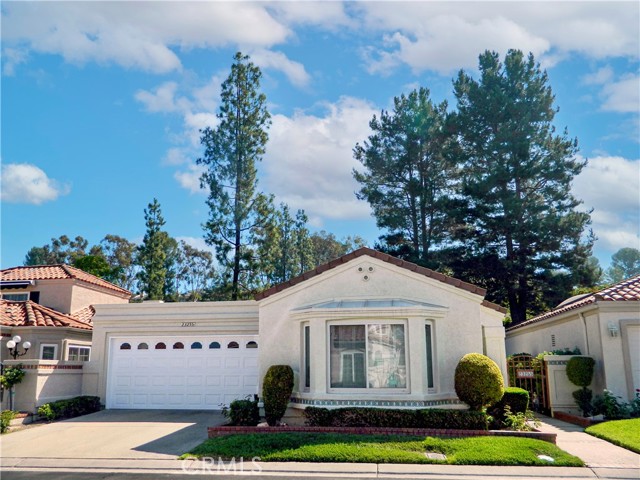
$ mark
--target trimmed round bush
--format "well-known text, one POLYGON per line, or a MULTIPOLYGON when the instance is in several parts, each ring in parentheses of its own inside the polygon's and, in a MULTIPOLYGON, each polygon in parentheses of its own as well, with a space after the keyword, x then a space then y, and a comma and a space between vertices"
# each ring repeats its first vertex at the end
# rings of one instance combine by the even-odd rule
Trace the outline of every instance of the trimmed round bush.
POLYGON ((504 406, 509 406, 512 413, 524 413, 527 411, 529 403, 529 391, 516 387, 506 387, 504 390, 504 394, 501 400, 496 405, 500 405, 504 411, 504 406))
POLYGON ((460 400, 468 404, 471 410, 480 411, 485 407, 494 404, 502 398, 504 389, 504 384, 502 374, 497 364, 487 356, 477 353, 470 353, 463 356, 458 363, 455 372, 455 391, 460 400))
POLYGON ((285 414, 291 395, 293 389, 294 379, 293 369, 287 365, 272 365, 268 370, 264 378, 263 385, 263 399, 265 414, 265 418, 269 426, 276 426, 285 414))
POLYGON ((572 357, 568 362, 566 368, 566 373, 568 378, 574 385, 582 387, 587 387, 591 384, 594 374, 595 360, 590 357, 572 357))

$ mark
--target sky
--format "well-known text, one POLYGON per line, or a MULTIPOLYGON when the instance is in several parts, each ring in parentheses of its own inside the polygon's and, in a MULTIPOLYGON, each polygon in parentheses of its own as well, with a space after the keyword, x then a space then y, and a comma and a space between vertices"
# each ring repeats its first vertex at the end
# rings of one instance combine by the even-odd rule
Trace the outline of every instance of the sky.
POLYGON ((594 253, 604 267, 621 247, 640 247, 640 2, 625 2, 432 2, 308 2, 167 2, 163 1, 63 2, 1 2, 1 218, 0 267, 21 265, 29 248, 49 243, 52 237, 81 235, 95 245, 108 233, 140 242, 144 234, 144 208, 157 197, 170 235, 204 249, 202 223, 207 219, 206 192, 199 188, 200 128, 216 126, 221 82, 228 76, 235 51, 246 53, 263 72, 262 86, 272 118, 267 152, 259 166, 259 188, 295 209, 305 209, 313 231, 324 229, 339 236, 360 235, 372 246, 380 234, 367 203, 355 198, 358 187, 350 172, 361 165, 353 158, 353 147, 367 139, 371 117, 393 106, 393 98, 419 87, 428 88, 435 103, 446 99, 453 110, 452 80, 461 68, 477 78, 478 55, 489 49, 503 56, 511 47, 532 53, 548 73, 558 109, 554 126, 579 139, 580 155, 589 162, 571 188, 585 210, 593 209, 594 253))

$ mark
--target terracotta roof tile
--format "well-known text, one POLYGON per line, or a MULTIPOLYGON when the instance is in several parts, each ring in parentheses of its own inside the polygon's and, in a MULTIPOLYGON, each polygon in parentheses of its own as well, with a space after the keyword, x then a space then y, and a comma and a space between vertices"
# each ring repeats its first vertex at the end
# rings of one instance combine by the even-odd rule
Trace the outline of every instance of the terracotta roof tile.
POLYGON ((71 266, 63 264, 56 265, 22 266, 5 269, 0 271, 0 281, 38 280, 65 279, 73 279, 102 287, 122 294, 131 296, 131 292, 103 279, 71 266))
POLYGON ((71 314, 71 316, 85 323, 92 324, 92 319, 95 314, 95 308, 91 305, 86 307, 71 314))
POLYGON ((14 302, 0 299, 0 325, 18 327, 69 327, 87 330, 92 330, 92 325, 70 315, 66 315, 31 301, 19 302, 14 302))
POLYGON ((592 294, 587 294, 577 297, 573 300, 564 302, 554 309, 506 329, 510 331, 548 319, 569 311, 574 310, 587 305, 602 301, 614 301, 618 302, 623 301, 640 301, 640 275, 639 275, 606 288, 592 294))
MULTIPOLYGON (((418 265, 366 247, 362 247, 341 257, 319 266, 314 269, 304 273, 285 282, 281 283, 259 293, 255 297, 256 300, 261 300, 295 285, 299 283, 361 256, 369 256, 434 279, 443 283, 457 287, 483 297, 485 296, 486 290, 482 288, 445 275, 418 265)), ((504 313, 506 309, 487 301, 483 301, 483 305, 504 313)))

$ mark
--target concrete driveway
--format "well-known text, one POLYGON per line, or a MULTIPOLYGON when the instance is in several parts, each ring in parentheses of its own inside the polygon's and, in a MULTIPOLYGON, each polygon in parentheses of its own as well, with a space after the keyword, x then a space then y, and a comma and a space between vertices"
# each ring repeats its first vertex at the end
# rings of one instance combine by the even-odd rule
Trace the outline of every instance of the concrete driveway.
POLYGON ((96 413, 68 420, 22 430, 2 436, 1 455, 3 459, 37 458, 78 459, 174 459, 207 439, 207 427, 223 424, 226 420, 219 412, 211 411, 167 410, 105 410, 96 413))

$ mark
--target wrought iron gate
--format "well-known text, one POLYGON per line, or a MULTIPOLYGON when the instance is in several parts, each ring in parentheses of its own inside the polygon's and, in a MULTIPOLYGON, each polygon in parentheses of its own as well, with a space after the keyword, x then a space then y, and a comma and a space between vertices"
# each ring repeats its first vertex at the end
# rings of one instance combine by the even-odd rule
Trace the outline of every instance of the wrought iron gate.
POLYGON ((529 355, 516 355, 508 358, 507 363, 509 386, 522 388, 528 391, 530 396, 530 409, 540 413, 549 414, 550 410, 549 394, 547 370, 544 360, 533 357, 529 355))

